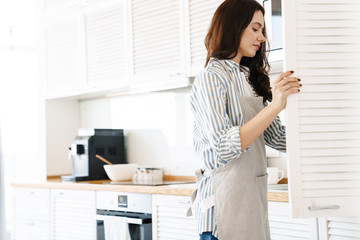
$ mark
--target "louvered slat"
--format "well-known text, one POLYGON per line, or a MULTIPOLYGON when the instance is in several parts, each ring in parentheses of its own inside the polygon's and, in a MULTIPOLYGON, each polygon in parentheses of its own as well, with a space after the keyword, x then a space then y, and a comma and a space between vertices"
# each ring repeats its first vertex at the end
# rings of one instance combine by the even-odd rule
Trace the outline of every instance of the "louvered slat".
POLYGON ((87 82, 89 87, 110 86, 118 86, 125 83, 127 79, 128 63, 128 48, 125 24, 125 0, 123 2, 100 10, 96 10, 85 14, 85 27, 86 49, 86 62, 87 82))
POLYGON ((359 20, 360 3, 356 1, 348 0, 341 1, 331 0, 298 0, 289 2, 285 1, 285 38, 287 69, 294 69, 296 74, 302 81, 303 87, 299 95, 290 97, 287 108, 288 122, 287 130, 288 134, 288 157, 290 161, 290 189, 293 201, 293 214, 298 217, 319 216, 350 214, 360 210, 357 205, 360 199, 360 109, 359 105, 360 87, 360 54, 360 26, 353 23, 359 20), (309 211, 308 206, 318 206, 325 207, 340 206, 340 210, 327 210, 309 211), (292 37, 290 32, 294 33, 294 25, 296 34, 292 37))
POLYGON ((46 68, 47 89, 49 93, 67 91, 65 94, 70 94, 76 92, 79 88, 82 76, 81 55, 81 35, 80 35, 78 18, 75 16, 66 20, 46 26, 45 30, 46 52, 46 68))
POLYGON ((41 221, 16 221, 15 226, 15 230, 13 234, 13 240, 30 240, 28 239, 37 240, 46 240, 50 239, 50 223, 41 221))
POLYGON ((94 240, 95 218, 95 193, 91 191, 77 191, 67 190, 61 191, 53 190, 52 197, 53 239, 58 240, 72 239, 87 240, 94 240))
POLYGON ((29 197, 25 198, 16 197, 15 200, 15 218, 26 218, 35 220, 44 221, 49 220, 50 210, 50 202, 48 198, 40 199, 42 198, 36 198, 34 199, 29 197))
POLYGON ((50 191, 47 189, 36 189, 18 188, 14 188, 14 223, 13 240, 28 240, 31 235, 31 239, 46 240, 50 239, 50 191))
POLYGON ((180 22, 181 17, 180 2, 175 0, 145 1, 137 0, 133 0, 131 8, 132 10, 132 34, 133 46, 134 68, 135 79, 138 81, 149 81, 149 77, 158 78, 161 76, 169 77, 170 75, 183 74, 182 63, 182 48, 181 43, 183 34, 180 22))
POLYGON ((290 212, 288 203, 269 202, 269 219, 271 239, 274 240, 282 240, 301 239, 306 240, 315 239, 314 236, 317 236, 316 223, 316 219, 294 219, 289 217, 290 212))
POLYGON ((153 216, 153 231, 156 231, 152 234, 158 239, 179 240, 185 240, 196 239, 198 238, 198 234, 195 227, 196 225, 194 217, 187 217, 186 213, 189 206, 189 197, 160 195, 154 195, 153 198, 153 216))
POLYGON ((205 38, 211 22, 211 20, 217 8, 224 0, 199 0, 189 0, 189 13, 190 35, 190 46, 191 68, 191 75, 194 76, 202 69, 205 63, 207 52, 204 43, 205 38))
POLYGON ((360 218, 358 217, 349 217, 345 218, 327 218, 326 225, 327 225, 328 237, 329 240, 342 239, 350 240, 354 239, 360 239, 360 218))

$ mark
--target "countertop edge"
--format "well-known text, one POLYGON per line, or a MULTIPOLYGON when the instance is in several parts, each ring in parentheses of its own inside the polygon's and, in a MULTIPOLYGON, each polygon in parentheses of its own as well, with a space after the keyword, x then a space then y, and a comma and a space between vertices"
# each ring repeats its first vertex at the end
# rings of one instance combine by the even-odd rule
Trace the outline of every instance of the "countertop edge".
MULTIPOLYGON (((186 196, 190 196, 195 190, 194 186, 193 188, 194 183, 186 184, 169 185, 159 186, 139 186, 121 185, 117 185, 89 183, 78 183, 51 182, 37 183, 21 183, 17 182, 15 183, 11 183, 12 187, 23 188, 38 188, 49 189, 84 190, 104 191, 123 192, 139 193, 152 194, 173 195, 186 196)), ((280 192, 278 191, 274 192, 268 191, 268 201, 277 202, 289 202, 288 191, 280 192)))

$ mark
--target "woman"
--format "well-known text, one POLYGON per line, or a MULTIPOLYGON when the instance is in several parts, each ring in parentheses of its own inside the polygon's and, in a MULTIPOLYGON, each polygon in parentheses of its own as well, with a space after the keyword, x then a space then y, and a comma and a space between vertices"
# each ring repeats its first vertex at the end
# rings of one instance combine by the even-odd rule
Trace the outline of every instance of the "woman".
POLYGON ((286 147, 285 130, 277 116, 285 108, 287 97, 291 94, 298 93, 300 88, 299 79, 291 76, 293 71, 284 72, 275 80, 271 89, 267 74, 268 64, 266 56, 266 38, 263 7, 254 0, 226 0, 217 9, 212 20, 205 42, 208 53, 204 70, 197 75, 191 93, 191 107, 194 114, 194 148, 198 157, 202 162, 202 170, 198 177, 198 188, 195 204, 195 212, 200 239, 241 240, 257 240, 270 239, 267 209, 267 185, 265 144, 278 150, 285 151, 286 147))

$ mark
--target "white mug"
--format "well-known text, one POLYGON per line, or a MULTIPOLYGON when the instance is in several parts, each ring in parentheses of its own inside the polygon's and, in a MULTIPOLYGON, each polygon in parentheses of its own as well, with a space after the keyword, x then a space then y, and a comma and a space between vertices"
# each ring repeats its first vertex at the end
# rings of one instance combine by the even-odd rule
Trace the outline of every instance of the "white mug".
POLYGON ((279 169, 280 168, 274 167, 269 167, 267 168, 268 180, 268 184, 278 184, 278 182, 284 178, 284 171, 279 169), (281 176, 279 178, 279 172, 281 176))

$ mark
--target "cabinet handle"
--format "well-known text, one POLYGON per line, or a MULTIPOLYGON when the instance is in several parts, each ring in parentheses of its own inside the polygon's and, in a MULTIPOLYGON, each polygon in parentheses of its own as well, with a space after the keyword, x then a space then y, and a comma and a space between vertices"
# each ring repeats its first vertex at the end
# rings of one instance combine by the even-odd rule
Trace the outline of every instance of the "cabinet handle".
POLYGON ((308 210, 313 211, 319 210, 334 209, 340 209, 340 206, 338 205, 334 205, 332 206, 321 206, 323 207, 319 206, 321 207, 315 206, 310 206, 309 205, 308 210))

